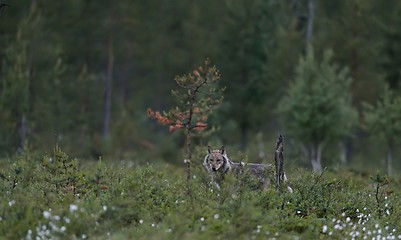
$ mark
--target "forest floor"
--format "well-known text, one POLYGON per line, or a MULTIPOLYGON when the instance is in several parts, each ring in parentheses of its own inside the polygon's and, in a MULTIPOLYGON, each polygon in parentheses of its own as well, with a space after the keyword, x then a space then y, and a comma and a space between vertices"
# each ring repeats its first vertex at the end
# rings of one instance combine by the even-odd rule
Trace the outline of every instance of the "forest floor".
POLYGON ((131 161, 77 161, 56 148, 54 155, 37 157, 26 154, 2 160, 0 164, 1 193, 0 216, 0 235, 7 239, 267 239, 401 239, 401 204, 400 181, 396 179, 389 179, 381 175, 366 176, 350 171, 335 172, 328 170, 318 175, 302 169, 295 169, 287 173, 293 193, 272 188, 265 191, 255 190, 229 176, 220 191, 210 187, 208 173, 200 166, 194 166, 189 196, 187 190, 185 169, 163 163, 140 166, 131 161))

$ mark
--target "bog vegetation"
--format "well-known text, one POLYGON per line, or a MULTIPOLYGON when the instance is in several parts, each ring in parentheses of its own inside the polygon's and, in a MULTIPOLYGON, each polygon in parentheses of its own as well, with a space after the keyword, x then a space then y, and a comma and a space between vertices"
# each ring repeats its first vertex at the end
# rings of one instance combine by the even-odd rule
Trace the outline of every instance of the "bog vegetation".
MULTIPOLYGON (((323 171, 320 175, 296 168, 288 172, 289 182, 294 191, 293 193, 272 188, 266 191, 252 191, 246 184, 232 177, 228 177, 220 191, 214 189, 205 170, 200 167, 201 160, 194 163, 191 185, 192 194, 188 195, 186 190, 185 171, 167 164, 150 164, 138 165, 136 161, 122 161, 118 162, 106 160, 90 161, 81 161, 69 156, 57 146, 49 154, 42 156, 27 152, 21 155, 2 161, 0 173, 1 180, 0 235, 7 239, 205 239, 290 239, 297 237, 304 239, 328 238, 333 239, 401 239, 401 225, 399 219, 401 217, 400 182, 389 179, 379 174, 369 177, 348 171, 323 171)), ((201 159, 207 150, 198 148, 194 152, 194 159, 201 159)))

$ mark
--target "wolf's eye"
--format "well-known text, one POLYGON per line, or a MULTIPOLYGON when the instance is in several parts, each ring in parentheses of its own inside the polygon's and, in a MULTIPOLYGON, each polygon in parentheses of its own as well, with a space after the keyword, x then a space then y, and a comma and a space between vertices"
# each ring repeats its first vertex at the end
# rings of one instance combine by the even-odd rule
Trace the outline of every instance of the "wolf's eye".
POLYGON ((208 161, 212 162, 215 160, 211 159, 208 161))
POLYGON ((217 163, 220 163, 221 161, 222 160, 217 160, 217 163))

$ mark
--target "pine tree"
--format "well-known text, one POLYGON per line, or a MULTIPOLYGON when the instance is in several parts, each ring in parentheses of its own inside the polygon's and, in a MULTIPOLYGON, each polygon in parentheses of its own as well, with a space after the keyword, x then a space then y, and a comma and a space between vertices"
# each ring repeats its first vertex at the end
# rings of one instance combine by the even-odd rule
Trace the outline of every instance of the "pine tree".
POLYGON ((387 175, 391 176, 392 172, 393 152, 395 148, 395 144, 401 140, 401 97, 399 96, 393 91, 387 87, 386 87, 383 92, 381 97, 375 105, 364 103, 364 109, 363 116, 364 114, 365 127, 371 135, 374 140, 385 143, 387 148, 386 167, 387 175))
MULTIPOLYGON (((211 65, 209 60, 207 59, 203 65, 195 69, 191 73, 181 76, 176 76, 175 81, 178 85, 177 89, 172 90, 172 95, 177 101, 177 106, 162 114, 158 111, 155 112, 148 107, 147 114, 150 119, 156 119, 160 124, 169 125, 170 132, 172 132, 180 129, 185 131, 186 158, 184 161, 187 166, 187 193, 190 194, 190 189, 189 184, 191 177, 192 151, 193 137, 208 128, 207 120, 212 112, 222 101, 224 88, 219 88, 218 83, 220 80, 220 75, 219 71, 216 67, 211 65)), ((209 132, 214 130, 209 128, 209 132)))
POLYGON ((288 91, 279 104, 278 111, 283 117, 286 131, 301 143, 305 152, 311 163, 315 172, 322 172, 322 154, 325 144, 331 141, 339 140, 349 134, 356 121, 356 112, 351 105, 351 100, 348 92, 351 81, 349 77, 347 68, 341 68, 335 64, 331 63, 332 51, 325 51, 322 62, 317 62, 311 49, 304 58, 302 56, 296 69, 296 75, 294 81, 290 85, 288 91))

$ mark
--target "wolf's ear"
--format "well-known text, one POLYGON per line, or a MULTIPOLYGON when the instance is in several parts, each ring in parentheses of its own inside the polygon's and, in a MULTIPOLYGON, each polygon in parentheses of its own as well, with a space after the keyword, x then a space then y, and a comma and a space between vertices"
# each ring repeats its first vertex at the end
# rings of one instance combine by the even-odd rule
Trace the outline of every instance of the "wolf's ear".
POLYGON ((224 155, 226 152, 224 146, 222 146, 219 151, 220 151, 220 153, 224 155))
POLYGON ((209 145, 208 147, 208 152, 209 154, 212 153, 212 149, 209 145))

